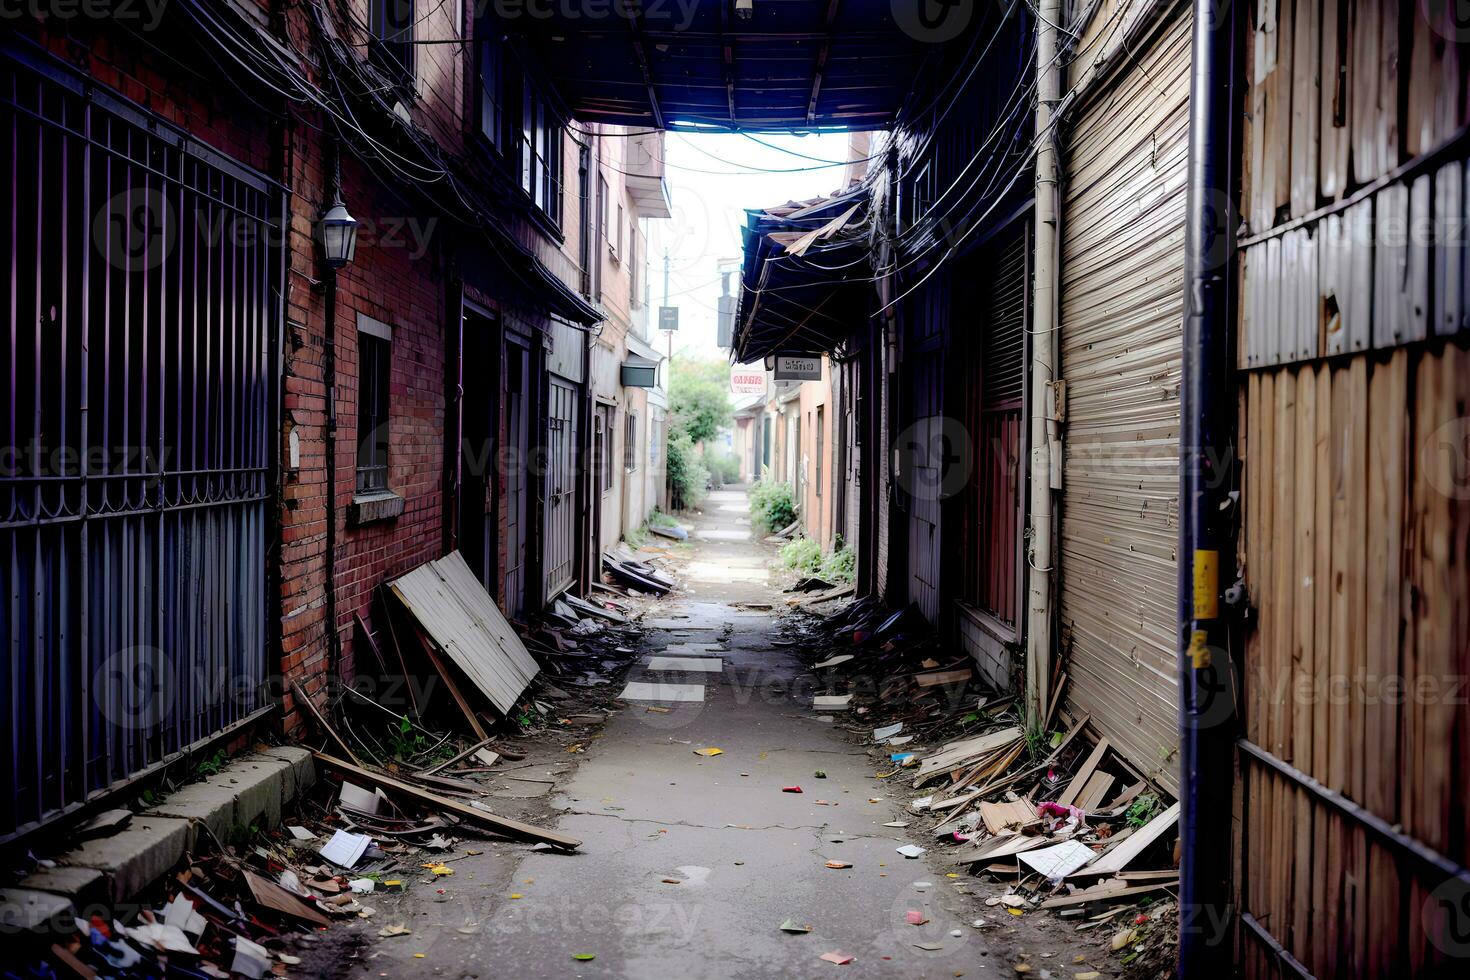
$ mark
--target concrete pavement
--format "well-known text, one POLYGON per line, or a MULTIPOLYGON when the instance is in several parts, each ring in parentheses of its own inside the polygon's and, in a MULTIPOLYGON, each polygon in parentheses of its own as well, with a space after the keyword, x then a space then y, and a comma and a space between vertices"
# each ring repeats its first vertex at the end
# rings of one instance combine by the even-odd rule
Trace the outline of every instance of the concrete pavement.
POLYGON ((793 648, 770 644, 784 603, 766 579, 773 548, 751 538, 743 490, 712 494, 682 553, 687 592, 664 603, 655 614, 665 627, 650 631, 654 655, 722 658, 721 670, 656 670, 645 661, 627 679, 699 690, 698 699, 625 703, 552 802, 562 812, 556 826, 585 841, 577 854, 525 851, 509 877, 475 873, 477 857, 460 857, 440 893, 408 921, 414 935, 381 941, 363 975, 708 978, 837 975, 847 977, 949 977, 1010 971, 1008 963, 994 962, 943 867, 896 854, 905 832, 882 824, 905 817, 904 801, 890 796, 862 749, 811 710, 811 692, 793 648), (856 957, 847 967, 820 960, 831 951, 856 957), (779 928, 789 918, 812 930, 790 934, 779 928), (736 603, 770 603, 775 611, 749 611, 736 603), (704 758, 694 750, 718 746, 724 754, 704 758), (909 924, 908 911, 920 911, 926 924, 909 924), (829 859, 852 867, 828 869, 829 859), (799 784, 801 795, 781 791, 799 784))

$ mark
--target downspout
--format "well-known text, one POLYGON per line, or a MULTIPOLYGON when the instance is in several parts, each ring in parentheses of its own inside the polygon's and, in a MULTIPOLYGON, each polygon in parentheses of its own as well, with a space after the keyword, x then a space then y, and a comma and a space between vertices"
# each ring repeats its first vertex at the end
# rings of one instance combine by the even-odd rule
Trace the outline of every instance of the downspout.
POLYGON ((1185 978, 1220 974, 1229 952, 1234 716, 1230 656, 1222 612, 1219 570, 1222 553, 1230 557, 1233 514, 1230 505, 1233 394, 1230 327, 1234 221, 1232 80, 1238 22, 1235 6, 1195 0, 1193 18, 1181 405, 1179 586, 1178 590, 1181 787, 1181 873, 1178 975, 1185 978))
POLYGON ((1028 550, 1028 598, 1026 672, 1026 711, 1029 728, 1039 728, 1044 722, 1049 697, 1053 612, 1053 446, 1058 436, 1054 391, 1056 358, 1057 290, 1058 169, 1053 114, 1060 97, 1062 70, 1058 57, 1058 24, 1062 16, 1062 0, 1042 0, 1035 21, 1037 37, 1037 103, 1035 113, 1036 152, 1034 182, 1035 204, 1033 314, 1030 373, 1030 544, 1028 550))
MULTIPOLYGON (((324 564, 325 586, 324 594, 328 633, 327 640, 328 676, 329 682, 340 668, 341 654, 337 616, 335 562, 337 534, 336 470, 337 436, 337 408, 335 362, 336 330, 337 270, 323 262, 324 318, 323 347, 323 382, 326 399, 325 475, 326 489, 326 530, 324 564)), ((340 166, 340 145, 336 136, 327 140, 327 167, 330 183, 325 199, 328 203, 340 199, 341 191, 340 166)))

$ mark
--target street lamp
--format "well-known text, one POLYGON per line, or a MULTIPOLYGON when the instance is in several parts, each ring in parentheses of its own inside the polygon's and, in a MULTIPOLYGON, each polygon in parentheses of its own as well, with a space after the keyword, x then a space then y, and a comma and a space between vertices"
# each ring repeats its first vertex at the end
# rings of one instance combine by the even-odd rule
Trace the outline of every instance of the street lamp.
POLYGON ((353 260, 355 253, 358 223, 339 200, 318 220, 318 231, 322 244, 324 261, 327 266, 333 269, 342 268, 353 260))

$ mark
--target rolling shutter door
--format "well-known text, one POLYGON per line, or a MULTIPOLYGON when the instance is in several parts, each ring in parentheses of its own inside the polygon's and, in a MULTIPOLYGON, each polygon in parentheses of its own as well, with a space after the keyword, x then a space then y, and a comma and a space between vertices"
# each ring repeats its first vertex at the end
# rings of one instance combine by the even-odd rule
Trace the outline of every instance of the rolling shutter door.
POLYGON ((1176 618, 1182 298, 1190 51, 1188 11, 1174 14, 1080 113, 1068 138, 1063 211, 1060 326, 1061 370, 1067 393, 1060 546, 1062 645, 1070 654, 1068 702, 1074 712, 1087 714, 1122 753, 1171 792, 1177 792, 1176 618))

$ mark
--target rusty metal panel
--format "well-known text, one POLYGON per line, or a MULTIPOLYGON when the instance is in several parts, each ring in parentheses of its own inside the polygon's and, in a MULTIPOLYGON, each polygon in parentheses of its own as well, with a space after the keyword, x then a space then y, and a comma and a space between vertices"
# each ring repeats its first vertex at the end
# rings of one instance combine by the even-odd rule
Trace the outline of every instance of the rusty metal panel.
POLYGON ((13 166, 3 238, 12 271, 0 285, 0 306, 10 314, 0 441, 11 450, 0 473, 0 696, 6 781, 0 800, 0 840, 25 832, 243 722, 267 703, 267 535, 272 522, 275 376, 281 194, 271 183, 100 89, 0 56, 0 115, 13 166))
POLYGON ((540 668, 457 550, 444 558, 424 564, 388 584, 436 644, 503 715, 508 714, 540 668))
POLYGON ((1320 286, 1319 291, 1326 321, 1326 355, 1366 350, 1370 344, 1372 316, 1374 205, 1371 197, 1326 218, 1322 225, 1322 251, 1319 272, 1320 286))
POLYGON ((1380 191, 1376 199, 1376 232, 1373 253, 1373 315, 1372 336, 1373 346, 1381 348, 1398 345, 1408 339, 1411 331, 1409 247, 1408 237, 1410 190, 1405 184, 1393 184, 1380 191))
POLYGON ((1060 372, 1068 391, 1061 500, 1060 609, 1063 643, 1070 646, 1068 701, 1073 712, 1090 714, 1093 723, 1121 752, 1170 791, 1177 792, 1176 616, 1182 301, 1190 51, 1188 11, 1178 13, 1077 119, 1068 137, 1062 225, 1060 372))

